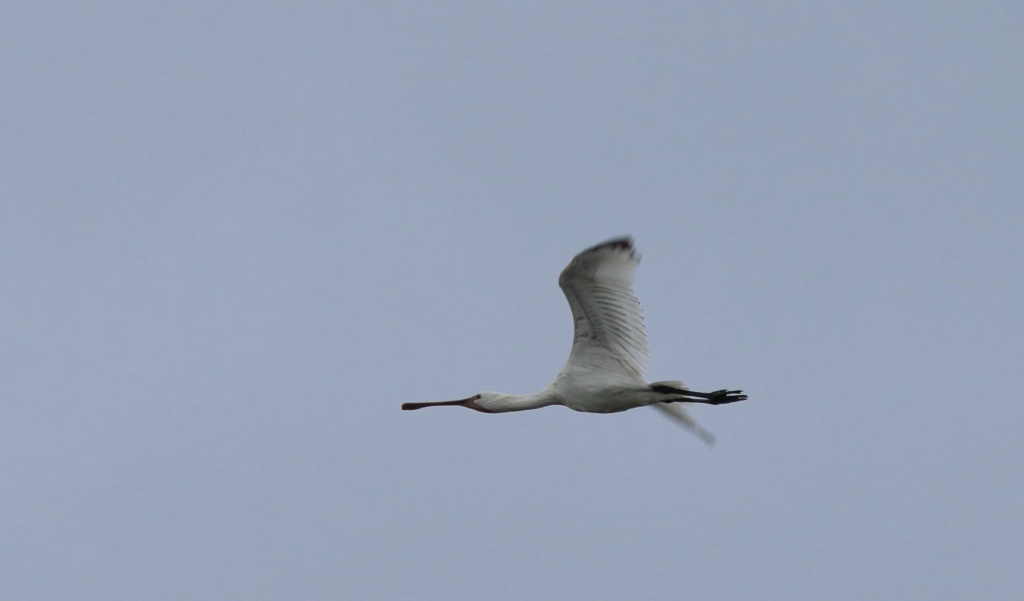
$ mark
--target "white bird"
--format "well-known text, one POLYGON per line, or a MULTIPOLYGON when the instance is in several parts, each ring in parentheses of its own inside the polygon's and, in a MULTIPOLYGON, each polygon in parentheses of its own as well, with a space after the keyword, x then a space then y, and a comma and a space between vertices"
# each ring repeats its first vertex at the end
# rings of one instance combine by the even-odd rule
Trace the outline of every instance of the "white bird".
POLYGON ((589 248, 576 255, 560 275, 559 283, 570 305, 575 327, 573 345, 567 362, 552 384, 538 393, 529 395, 513 395, 494 392, 482 392, 465 399, 441 402, 405 403, 402 410, 413 410, 434 406, 462 406, 486 413, 499 413, 532 409, 553 405, 563 405, 575 411, 597 413, 613 413, 644 406, 654 406, 710 444, 714 437, 686 413, 679 403, 725 404, 748 399, 740 390, 720 390, 710 393, 688 390, 681 381, 648 382, 644 376, 649 355, 641 307, 632 289, 635 271, 640 259, 630 237, 619 237, 589 248))

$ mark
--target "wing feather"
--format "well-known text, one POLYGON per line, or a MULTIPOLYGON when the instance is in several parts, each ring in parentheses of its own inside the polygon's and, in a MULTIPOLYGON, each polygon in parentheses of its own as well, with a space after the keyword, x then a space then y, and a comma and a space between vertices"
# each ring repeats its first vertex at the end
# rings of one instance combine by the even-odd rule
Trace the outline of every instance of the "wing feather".
POLYGON ((669 418, 681 426, 692 432, 710 446, 714 444, 715 439, 714 435, 704 428, 689 415, 680 405, 680 403, 656 403, 651 406, 659 410, 669 418))
POLYGON ((559 283, 569 303, 574 321, 574 338, 572 350, 564 371, 576 366, 609 371, 632 378, 643 379, 649 354, 641 306, 632 288, 636 268, 641 257, 635 252, 631 238, 623 237, 614 239, 587 249, 577 255, 561 273, 559 283))

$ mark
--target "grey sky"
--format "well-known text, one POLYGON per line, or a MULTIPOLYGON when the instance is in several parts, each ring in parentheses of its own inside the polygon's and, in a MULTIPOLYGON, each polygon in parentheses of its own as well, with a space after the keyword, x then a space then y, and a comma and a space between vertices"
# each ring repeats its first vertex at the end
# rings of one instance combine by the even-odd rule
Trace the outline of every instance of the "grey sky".
POLYGON ((0 20, 3 110, 0 114, 0 278, 3 288, 0 356, 0 598, 25 600, 538 599, 1009 599, 1024 593, 1021 360, 1024 355, 1024 175, 1024 9, 1016 2, 727 4, 543 2, 56 3, 10 4, 0 20), (401 413, 401 402, 461 398, 484 389, 526 394, 548 384, 568 354, 572 323, 555 279, 566 262, 583 247, 630 232, 644 257, 637 280, 653 355, 651 379, 683 379, 695 388, 742 387, 751 401, 693 412, 720 440, 712 450, 650 410, 598 417, 556 408, 493 417, 459 409, 401 413))

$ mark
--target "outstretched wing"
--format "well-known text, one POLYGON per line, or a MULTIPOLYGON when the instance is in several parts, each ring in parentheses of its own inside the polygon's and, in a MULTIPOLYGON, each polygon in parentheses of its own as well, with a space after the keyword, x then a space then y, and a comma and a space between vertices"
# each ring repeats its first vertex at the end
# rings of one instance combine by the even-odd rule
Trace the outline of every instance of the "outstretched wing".
POLYGON ((640 304, 632 289, 635 271, 640 259, 629 236, 610 240, 585 250, 577 255, 561 273, 559 283, 569 303, 574 321, 574 339, 570 356, 563 372, 577 368, 603 370, 636 379, 643 379, 649 354, 640 304))

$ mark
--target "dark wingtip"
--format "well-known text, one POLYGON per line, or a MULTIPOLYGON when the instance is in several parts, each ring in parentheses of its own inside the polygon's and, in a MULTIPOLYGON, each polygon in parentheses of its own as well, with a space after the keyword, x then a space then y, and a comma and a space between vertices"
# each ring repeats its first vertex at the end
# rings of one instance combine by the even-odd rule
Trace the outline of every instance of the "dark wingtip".
POLYGON ((595 251, 607 248, 615 248, 624 249, 632 251, 634 249, 632 236, 628 235, 613 238, 588 248, 585 252, 595 251))
POLYGON ((417 403, 404 403, 400 408, 404 411, 420 409, 424 405, 417 403))

